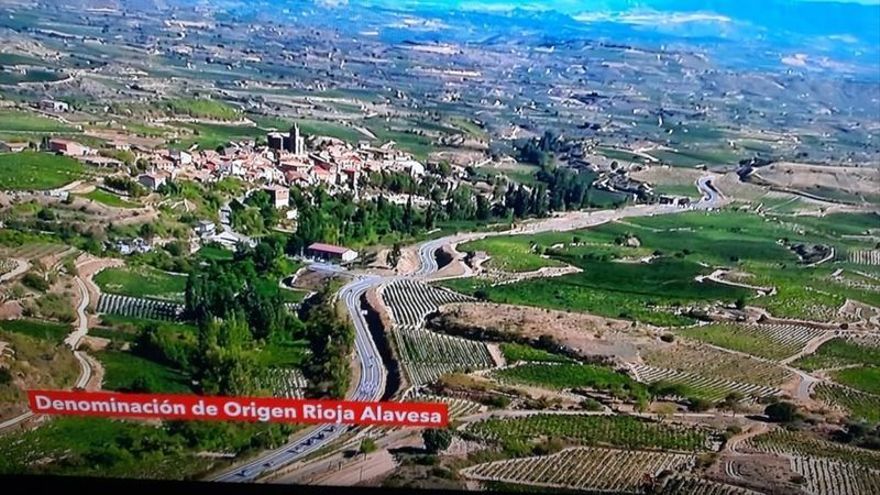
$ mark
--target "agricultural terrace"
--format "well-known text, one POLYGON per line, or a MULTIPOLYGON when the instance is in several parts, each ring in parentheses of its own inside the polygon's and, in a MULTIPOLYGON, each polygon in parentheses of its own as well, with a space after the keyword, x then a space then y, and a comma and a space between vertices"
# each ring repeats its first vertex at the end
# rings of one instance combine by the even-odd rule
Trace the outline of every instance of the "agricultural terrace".
POLYGON ((688 454, 589 448, 571 448, 551 455, 499 461, 477 465, 463 470, 462 474, 468 478, 479 480, 594 491, 607 491, 613 493, 642 493, 645 477, 661 472, 681 472, 691 469, 694 457, 688 454))
POLYGON ((569 358, 529 346, 515 343, 501 343, 500 348, 505 359, 508 363, 523 362, 532 362, 553 363, 572 362, 569 358))
POLYGON ((859 464, 875 469, 880 469, 880 454, 879 452, 821 439, 804 432, 776 429, 770 432, 750 438, 745 442, 744 447, 758 452, 806 457, 820 457, 834 460, 851 462, 855 461, 859 464))
POLYGON ((662 488, 656 492, 659 495, 681 495, 694 494, 717 495, 759 495, 759 493, 748 489, 694 477, 686 476, 674 476, 667 479, 662 488))
POLYGON ((495 363, 485 343, 441 334, 424 329, 403 328, 396 327, 392 331, 393 341, 400 361, 412 385, 419 385, 433 382, 445 374, 457 372, 470 372, 494 367, 495 363))
POLYGON ((714 438, 713 431, 705 428, 665 424, 631 416, 580 415, 566 414, 537 414, 529 416, 514 418, 493 418, 468 425, 466 431, 481 438, 499 442, 506 451, 513 453, 529 451, 529 445, 545 438, 558 438, 572 444, 610 446, 634 449, 658 449, 688 452, 711 450, 714 438))
POLYGON ((855 464, 830 461, 825 459, 807 458, 796 456, 791 459, 791 469, 806 480, 805 488, 808 493, 820 495, 856 495, 880 493, 880 471, 870 469, 855 464))
POLYGON ((100 352, 96 355, 103 365, 105 369, 103 388, 107 390, 127 392, 173 393, 189 393, 193 391, 189 379, 182 373, 169 367, 127 351, 114 351, 106 350, 100 352))
POLYGON ((58 188, 80 179, 84 176, 85 169, 81 163, 71 158, 45 153, 26 151, 25 152, 0 154, 0 190, 45 190, 58 188))
MULTIPOLYGON (((847 299, 880 306, 880 292, 872 292, 831 276, 839 267, 854 266, 834 260, 815 266, 804 265, 791 247, 797 244, 832 246, 838 253, 874 247, 862 235, 878 227, 877 214, 833 214, 822 217, 799 217, 763 215, 742 211, 724 210, 719 212, 688 212, 676 215, 633 218, 571 233, 548 233, 486 240, 477 245, 501 263, 518 263, 507 252, 527 253, 524 263, 547 263, 538 253, 548 255, 550 262, 560 262, 580 267, 584 272, 551 279, 536 279, 494 287, 482 279, 464 279, 445 282, 448 287, 470 295, 480 290, 492 301, 589 312, 605 316, 634 319, 659 325, 687 325, 694 320, 667 309, 697 303, 743 299, 752 305, 763 307, 776 316, 831 321, 847 299), (695 281, 695 277, 708 274, 721 267, 741 273, 740 282, 753 286, 776 287, 777 295, 757 298, 755 290, 695 281), (653 255, 649 264, 635 262, 653 255)), ((474 246, 466 244, 461 249, 470 250, 474 246)))
POLYGON ((831 372, 832 379, 838 383, 851 387, 858 390, 880 396, 880 368, 876 367, 856 367, 838 370, 831 372))
POLYGON ((117 195, 111 193, 100 189, 95 189, 94 191, 81 195, 85 198, 102 204, 110 207, 130 209, 142 207, 141 205, 130 201, 126 201, 117 195))
POLYGON ((169 112, 175 115, 184 115, 196 118, 200 118, 216 120, 235 120, 239 118, 241 114, 241 110, 221 101, 206 99, 176 99, 158 104, 169 112))
POLYGON ((525 243, 523 238, 516 236, 500 236, 469 242, 458 246, 459 251, 468 253, 479 252, 491 253, 491 258, 485 266, 508 272, 532 272, 544 267, 554 267, 565 266, 560 262, 543 256, 543 247, 535 243, 525 243))
POLYGON ((796 325, 752 325, 712 324, 683 329, 677 332, 685 337, 721 347, 773 360, 781 360, 796 354, 801 351, 809 341, 824 334, 822 330, 796 325))
POLYGON ((829 383, 818 383, 814 390, 815 397, 829 405, 848 413, 852 418, 873 423, 880 422, 880 396, 874 394, 866 393, 850 388, 829 383))
POLYGON ((22 319, 20 320, 4 320, 0 321, 0 331, 13 332, 52 342, 61 343, 64 339, 72 330, 70 325, 56 323, 37 320, 22 319))
MULTIPOLYGON (((29 113, 5 109, 0 110, 0 132, 43 133, 55 133, 74 132, 77 130, 58 121, 45 117, 29 113)), ((23 141, 33 140, 34 136, 26 134, 22 134, 21 139, 23 141)), ((38 135, 36 141, 40 140, 38 135)))
POLYGON ((138 298, 150 298, 182 303, 187 281, 187 276, 169 274, 146 266, 140 267, 108 268, 102 271, 94 277, 94 281, 104 293, 122 295, 138 298))
POLYGON ((168 321, 178 320, 185 308, 183 304, 161 301, 153 299, 138 298, 113 294, 102 294, 97 305, 98 314, 153 320, 168 321))
POLYGON ((493 378, 505 383, 510 383, 531 385, 553 389, 566 389, 583 388, 607 391, 621 397, 632 396, 638 398, 647 398, 647 391, 643 385, 635 381, 627 375, 615 371, 608 367, 580 364, 526 364, 498 370, 492 373, 493 378))
POLYGON ((80 366, 67 346, 57 339, 60 329, 47 327, 33 322, 14 324, 5 321, 0 331, 0 341, 7 343, 3 364, 13 378, 12 382, 0 384, 0 420, 5 420, 24 412, 27 402, 24 390, 33 389, 61 389, 70 387, 75 383, 80 371, 80 366))
POLYGON ((846 338, 836 338, 824 343, 813 353, 795 361, 793 365, 798 368, 810 372, 825 369, 859 365, 874 366, 880 366, 880 340, 867 338, 850 337, 846 338))

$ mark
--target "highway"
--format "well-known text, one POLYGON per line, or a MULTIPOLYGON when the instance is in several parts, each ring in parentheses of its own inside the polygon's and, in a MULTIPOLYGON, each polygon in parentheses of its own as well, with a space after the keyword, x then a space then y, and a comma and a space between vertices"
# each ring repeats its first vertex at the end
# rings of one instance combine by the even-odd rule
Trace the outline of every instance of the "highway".
MULTIPOLYGON (((359 367, 359 377, 357 385, 346 399, 358 401, 378 401, 383 394, 387 377, 387 370, 371 334, 360 304, 361 298, 370 289, 400 278, 396 276, 384 277, 373 275, 359 275, 339 291, 337 297, 344 301, 355 328, 355 350, 359 367)), ((222 482, 253 482, 262 476, 294 462, 327 445, 349 430, 349 426, 329 424, 315 427, 285 446, 263 454, 255 459, 224 472, 211 479, 222 482)), ((547 230, 569 230, 573 228, 584 228, 584 223, 568 225, 556 219, 550 219, 513 232, 473 233, 457 234, 426 242, 419 246, 418 253, 420 268, 409 277, 425 279, 439 270, 435 255, 445 245, 496 235, 536 233, 547 230)), ((587 225, 595 225, 618 218, 687 211, 688 208, 668 207, 647 210, 643 207, 631 207, 623 211, 594 212, 589 214, 587 225)), ((696 185, 703 194, 702 200, 690 209, 710 209, 718 207, 722 197, 712 184, 713 176, 707 176, 698 180, 696 185)), ((315 263, 311 268, 315 271, 333 274, 345 274, 345 270, 335 266, 315 263)))
MULTIPOLYGON (((347 400, 374 402, 380 399, 384 391, 387 375, 385 365, 372 337, 360 304, 361 297, 370 289, 382 283, 384 278, 376 276, 360 276, 341 289, 337 296, 343 300, 348 310, 355 328, 355 350, 359 365, 359 377, 357 385, 347 400)), ((293 462, 325 446, 339 437, 350 428, 345 425, 328 424, 316 427, 287 445, 262 455, 256 459, 217 476, 214 480, 224 482, 252 482, 261 476, 293 462)))

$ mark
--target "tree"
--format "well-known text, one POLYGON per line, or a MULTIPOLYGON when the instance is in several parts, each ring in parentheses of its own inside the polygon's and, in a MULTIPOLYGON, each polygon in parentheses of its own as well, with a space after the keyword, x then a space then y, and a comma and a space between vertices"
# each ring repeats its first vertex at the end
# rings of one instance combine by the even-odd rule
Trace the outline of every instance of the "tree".
POLYGON ((742 411, 743 407, 742 400, 743 402, 744 396, 738 392, 731 392, 716 406, 720 410, 725 410, 731 412, 733 416, 742 411))
POLYGON ((364 455, 365 457, 369 454, 377 450, 377 446, 374 440, 370 438, 364 438, 361 443, 359 447, 359 453, 364 455))
POLYGON ((713 406, 712 402, 706 399, 702 398, 695 397, 689 399, 688 404, 688 409, 695 412, 704 412, 710 410, 713 406))
POLYGON ((451 444, 453 436, 451 431, 447 429, 425 429, 422 434, 425 448, 429 453, 434 454, 438 453, 448 448, 451 444))
POLYGON ((766 407, 764 413, 771 421, 781 423, 788 423, 795 420, 799 417, 796 405, 789 402, 782 401, 771 404, 766 407))
POLYGON ((401 244, 395 242, 388 256, 388 265, 393 268, 396 267, 401 257, 401 244))

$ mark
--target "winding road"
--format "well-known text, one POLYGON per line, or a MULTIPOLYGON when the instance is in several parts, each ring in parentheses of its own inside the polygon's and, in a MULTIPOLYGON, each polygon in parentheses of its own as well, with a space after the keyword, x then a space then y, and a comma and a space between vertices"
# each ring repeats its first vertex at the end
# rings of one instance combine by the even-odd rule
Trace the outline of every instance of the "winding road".
MULTIPOLYGON (((704 176, 695 183, 704 196, 699 202, 686 208, 666 205, 649 205, 631 206, 617 210, 607 210, 592 212, 580 212, 524 224, 510 231, 502 232, 457 234, 425 242, 418 248, 419 270, 408 276, 358 275, 340 290, 336 296, 345 303, 355 328, 355 352, 359 363, 358 384, 346 399, 358 401, 376 401, 383 395, 387 376, 387 370, 369 329, 361 303, 362 296, 371 289, 401 278, 427 279, 440 269, 436 259, 436 252, 446 245, 498 235, 531 234, 549 231, 563 231, 587 228, 623 218, 676 213, 697 209, 708 210, 719 207, 724 198, 712 185, 713 176, 704 176)), ((298 436, 294 441, 274 450, 262 454, 257 458, 223 472, 211 478, 215 482, 253 482, 330 444, 352 428, 346 425, 328 424, 309 429, 306 434, 298 436)), ((318 266, 316 270, 339 272, 318 266)))

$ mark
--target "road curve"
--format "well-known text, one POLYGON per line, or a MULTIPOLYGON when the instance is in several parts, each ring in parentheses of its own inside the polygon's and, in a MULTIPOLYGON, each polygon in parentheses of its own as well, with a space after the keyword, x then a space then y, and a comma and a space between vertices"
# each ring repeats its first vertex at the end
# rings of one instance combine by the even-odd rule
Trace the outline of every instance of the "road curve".
MULTIPOLYGON (((718 207, 723 198, 712 184, 713 176, 706 176, 697 181, 696 185, 704 196, 698 203, 687 208, 675 207, 629 207, 623 211, 591 212, 586 222, 570 225, 558 219, 550 219, 508 232, 456 234, 426 242, 419 246, 418 255, 420 266, 416 272, 406 277, 365 275, 359 276, 340 290, 337 295, 346 305, 355 328, 355 350, 360 369, 358 384, 346 399, 358 401, 376 401, 382 396, 387 378, 387 370, 371 334, 360 304, 361 297, 370 289, 400 278, 426 278, 439 270, 435 253, 445 245, 496 235, 530 234, 551 230, 568 230, 592 226, 623 217, 673 213, 693 209, 710 209, 718 207)), ((286 465, 290 464, 327 445, 350 429, 347 425, 329 424, 316 427, 296 440, 246 463, 226 471, 210 479, 222 482, 254 482, 259 478, 286 465)), ((317 271, 340 272, 336 269, 317 266, 317 271)))

